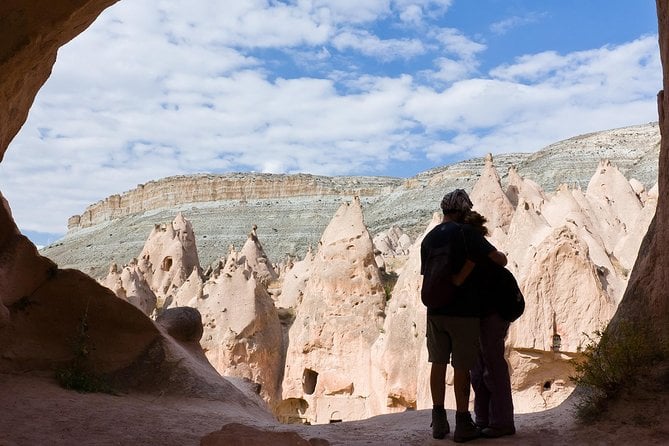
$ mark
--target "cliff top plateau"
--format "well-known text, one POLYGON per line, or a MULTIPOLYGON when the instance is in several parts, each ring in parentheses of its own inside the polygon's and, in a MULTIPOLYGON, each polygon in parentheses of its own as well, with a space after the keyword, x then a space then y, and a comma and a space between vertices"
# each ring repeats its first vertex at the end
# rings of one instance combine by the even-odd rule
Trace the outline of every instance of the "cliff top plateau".
MULTIPOLYGON (((40 250, 42 254, 54 260, 61 267, 77 268, 94 277, 103 277, 112 263, 125 264, 137 254, 154 225, 171 221, 181 211, 193 224, 198 250, 203 266, 211 264, 232 245, 238 248, 244 243, 248 230, 255 224, 272 261, 277 262, 287 257, 302 257, 310 246, 314 246, 341 202, 359 195, 364 211, 366 224, 373 235, 397 225, 413 239, 421 233, 445 192, 456 187, 471 190, 481 174, 485 158, 476 158, 432 169, 407 179, 384 177, 327 177, 302 174, 290 175, 235 173, 220 175, 207 174, 171 177, 149 182, 129 191, 109 197, 88 207, 82 214, 70 218, 67 236, 40 250)), ((601 159, 609 159, 627 178, 639 180, 648 190, 656 183, 660 136, 657 122, 577 136, 551 145, 533 154, 509 154, 496 156, 494 162, 505 183, 509 166, 515 166, 519 175, 536 182, 547 192, 555 191, 561 183, 586 188, 601 159)))

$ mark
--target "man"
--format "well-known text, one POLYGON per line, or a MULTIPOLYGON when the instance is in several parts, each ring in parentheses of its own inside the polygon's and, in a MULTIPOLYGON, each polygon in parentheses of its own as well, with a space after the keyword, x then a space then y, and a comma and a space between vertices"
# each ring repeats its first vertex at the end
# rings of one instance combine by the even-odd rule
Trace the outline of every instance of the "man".
POLYGON ((480 437, 480 431, 474 423, 469 412, 470 372, 476 362, 479 349, 479 320, 481 308, 479 299, 467 292, 468 286, 466 280, 476 264, 489 260, 502 265, 506 265, 507 257, 487 241, 480 232, 468 225, 462 224, 471 213, 472 203, 465 190, 457 189, 443 196, 441 204, 444 220, 426 235, 421 245, 421 275, 429 269, 432 251, 449 246, 451 269, 454 273, 452 279, 453 284, 457 285, 454 297, 441 307, 429 307, 427 313, 427 336, 428 359, 431 363, 430 386, 433 401, 432 420, 433 438, 442 439, 450 432, 444 405, 446 371, 448 363, 452 364, 454 371, 454 391, 456 402, 456 424, 454 435, 454 442, 464 442, 480 437))

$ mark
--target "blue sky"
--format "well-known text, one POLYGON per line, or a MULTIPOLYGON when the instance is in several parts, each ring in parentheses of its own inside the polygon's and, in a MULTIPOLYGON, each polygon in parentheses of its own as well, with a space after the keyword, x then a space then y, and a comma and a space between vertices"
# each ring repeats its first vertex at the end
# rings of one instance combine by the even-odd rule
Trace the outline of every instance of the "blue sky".
POLYGON ((428 169, 488 153, 534 152, 554 142, 580 134, 658 120, 655 98, 661 84, 655 2, 650 0, 343 0, 247 1, 163 0, 124 0, 105 11, 88 30, 60 50, 53 74, 37 96, 28 120, 0 163, 0 190, 9 201, 20 229, 39 245, 54 241, 66 232, 67 218, 112 194, 130 190, 138 184, 171 175, 208 172, 217 173, 244 171, 333 175, 384 175, 409 177, 428 169))

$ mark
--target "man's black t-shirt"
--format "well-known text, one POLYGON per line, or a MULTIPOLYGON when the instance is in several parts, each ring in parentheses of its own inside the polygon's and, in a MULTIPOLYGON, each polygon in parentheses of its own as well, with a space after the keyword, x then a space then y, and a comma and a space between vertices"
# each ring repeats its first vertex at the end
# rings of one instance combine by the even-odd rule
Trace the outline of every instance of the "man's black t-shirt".
MULTIPOLYGON (((468 225, 462 225, 450 221, 439 224, 426 235, 421 244, 421 275, 426 271, 430 250, 452 244, 451 252, 453 256, 451 260, 454 272, 459 271, 467 258, 473 262, 479 264, 488 260, 488 255, 496 249, 474 228, 468 225)), ((457 288, 455 299, 446 306, 428 310, 428 314, 437 314, 467 317, 479 317, 481 313, 481 300, 474 291, 474 283, 468 278, 462 286, 457 288)))

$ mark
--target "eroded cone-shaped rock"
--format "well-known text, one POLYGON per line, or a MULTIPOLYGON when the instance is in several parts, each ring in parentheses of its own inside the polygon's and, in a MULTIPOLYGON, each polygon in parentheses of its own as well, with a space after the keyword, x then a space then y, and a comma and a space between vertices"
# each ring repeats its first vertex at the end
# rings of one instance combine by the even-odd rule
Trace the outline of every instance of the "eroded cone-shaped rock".
POLYGON ((257 236, 256 229, 258 228, 254 225, 245 242, 237 258, 239 264, 246 262, 255 273, 258 280, 265 285, 278 278, 278 275, 267 256, 257 236))
POLYGON ((312 423, 325 423, 335 420, 361 419, 379 413, 380 409, 369 396, 372 392, 376 372, 372 366, 371 347, 382 331, 385 303, 385 295, 378 268, 375 263, 372 240, 364 224, 360 201, 356 197, 352 203, 342 204, 321 237, 312 268, 313 274, 306 286, 302 302, 298 307, 296 317, 290 329, 283 392, 283 403, 278 416, 283 419, 302 418, 312 423))
POLYGON ((435 213, 425 232, 419 237, 411 248, 407 262, 399 275, 386 306, 386 316, 382 334, 374 345, 373 352, 374 363, 383 377, 375 393, 380 399, 379 404, 388 412, 393 412, 426 407, 422 403, 426 396, 427 381, 426 370, 428 370, 425 335, 426 319, 426 310, 420 299, 420 290, 422 282, 420 271, 420 245, 425 235, 433 228, 442 221, 442 214, 435 213))
POLYGON ((551 227, 533 203, 524 201, 521 195, 519 204, 514 213, 507 233, 508 237, 502 240, 494 239, 493 243, 497 248, 507 252, 509 260, 509 268, 514 272, 519 274, 519 279, 522 278, 528 264, 532 261, 535 251, 552 230, 551 227))
POLYGON ((596 215, 590 218, 597 224, 598 232, 602 238, 608 252, 612 252, 620 238, 626 235, 633 226, 641 211, 642 205, 636 193, 629 182, 619 170, 608 161, 601 161, 588 186, 586 193, 586 197, 591 206, 591 213, 596 215))
POLYGON ((113 291, 116 296, 129 302, 141 310, 147 315, 151 315, 156 308, 157 300, 156 296, 145 279, 144 274, 139 268, 135 259, 130 264, 120 269, 115 263, 111 265, 109 273, 100 283, 113 291))
POLYGON ((379 251, 384 256, 388 256, 407 255, 411 245, 411 241, 408 235, 403 232, 402 229, 396 226, 392 226, 386 231, 379 232, 373 239, 374 248, 379 251))
POLYGON ((481 176, 473 187, 470 198, 474 204, 474 209, 486 217, 492 227, 501 228, 504 232, 510 223, 514 208, 501 186, 499 175, 493 165, 493 159, 491 154, 488 154, 485 160, 485 165, 481 176))
POLYGON ((521 198, 527 203, 531 203, 538 209, 545 198, 544 192, 542 189, 537 183, 529 179, 523 178, 519 175, 515 166, 509 168, 507 180, 507 187, 506 194, 514 209, 516 208, 521 198))
POLYGON ((547 199, 542 209, 542 214, 554 228, 567 227, 582 241, 587 244, 589 258, 600 273, 599 277, 606 292, 615 302, 619 302, 622 296, 626 279, 624 272, 618 265, 617 260, 607 251, 605 243, 597 231, 597 224, 592 221, 592 217, 597 218, 597 214, 592 214, 590 210, 581 206, 588 201, 579 189, 570 190, 562 184, 556 194, 547 199))
POLYGON ((277 306, 283 308, 296 308, 301 304, 307 283, 312 274, 314 256, 313 252, 309 249, 306 254, 304 259, 294 263, 282 273, 283 279, 283 283, 280 294, 278 298, 277 306))
POLYGON ((656 211, 658 196, 658 188, 656 184, 651 190, 640 195, 644 197, 643 204, 643 208, 629 228, 626 235, 620 238, 616 245, 613 253, 626 273, 631 270, 636 260, 641 243, 648 229, 656 211))
POLYGON ((139 265, 142 270, 145 279, 149 284, 159 300, 158 307, 162 307, 167 297, 172 295, 186 280, 194 269, 201 270, 199 262, 193 229, 191 224, 180 212, 172 223, 156 225, 149 236, 139 256, 139 265))
POLYGON ((233 261, 229 261, 216 278, 211 279, 204 284, 202 298, 190 304, 202 314, 204 333, 201 344, 209 360, 221 374, 249 379, 260 386, 260 395, 273 406, 279 397, 279 384, 282 368, 282 332, 277 312, 273 302, 266 290, 256 278, 254 272, 246 265, 242 266, 233 261))
POLYGON ((169 308, 188 306, 196 306, 199 299, 202 299, 204 284, 202 277, 197 269, 194 269, 188 278, 178 289, 171 298, 166 299, 165 306, 169 308))
POLYGON ((530 264, 522 286, 526 299, 526 312, 512 327, 510 335, 511 344, 515 347, 551 351, 554 347, 554 334, 560 337, 559 351, 577 352, 588 343, 587 335, 607 325, 615 309, 615 302, 606 294, 599 277, 600 273, 593 264, 588 254, 588 247, 567 227, 555 229, 537 249, 534 261, 530 264))

